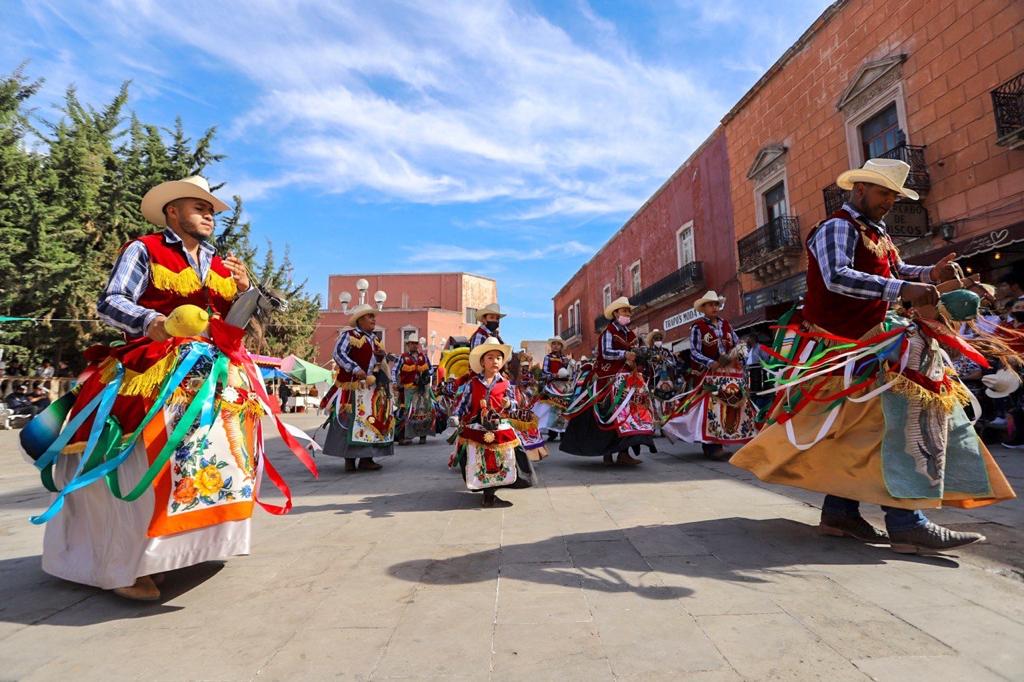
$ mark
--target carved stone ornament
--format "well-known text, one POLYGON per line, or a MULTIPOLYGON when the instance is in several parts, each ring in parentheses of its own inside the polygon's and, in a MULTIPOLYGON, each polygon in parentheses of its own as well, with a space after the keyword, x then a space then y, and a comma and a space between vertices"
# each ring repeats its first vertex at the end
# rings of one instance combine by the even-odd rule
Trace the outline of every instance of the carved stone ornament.
POLYGON ((759 150, 755 158, 753 163, 747 173, 747 178, 759 183, 783 167, 785 162, 784 158, 787 148, 781 144, 769 144, 759 150))
POLYGON ((862 65, 850 82, 837 103, 837 108, 848 116, 855 114, 866 106, 886 89, 898 81, 901 75, 901 65, 907 58, 907 54, 899 54, 862 65))

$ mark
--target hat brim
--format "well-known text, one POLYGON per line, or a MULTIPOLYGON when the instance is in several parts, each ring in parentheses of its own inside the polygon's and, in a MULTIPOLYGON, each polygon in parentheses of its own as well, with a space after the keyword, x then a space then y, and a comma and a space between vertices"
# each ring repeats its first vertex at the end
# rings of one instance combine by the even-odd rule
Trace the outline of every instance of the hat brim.
POLYGON ((365 308, 360 308, 358 307, 351 312, 349 319, 349 325, 355 326, 359 319, 367 315, 377 313, 376 309, 370 306, 366 306, 365 308))
POLYGON ((228 210, 230 206, 211 193, 192 183, 179 180, 164 182, 149 190, 143 198, 141 204, 141 211, 144 217, 148 222, 161 227, 166 226, 166 218, 163 211, 165 205, 177 199, 188 198, 194 198, 208 201, 213 207, 215 213, 228 210))
POLYGON ((837 186, 844 190, 851 190, 855 182, 861 182, 878 185, 894 191, 903 196, 909 199, 917 201, 920 197, 917 192, 908 188, 896 186, 892 180, 886 176, 871 170, 859 169, 852 169, 840 174, 836 181, 837 186))
POLYGON ((705 298, 699 299, 694 303, 693 307, 695 310, 699 310, 705 305, 709 303, 716 303, 720 305, 720 306, 724 306, 726 299, 723 297, 717 299, 711 298, 705 298))
POLYGON ((476 314, 476 321, 481 322, 484 315, 488 315, 489 314, 493 315, 497 315, 499 319, 503 318, 507 316, 507 314, 503 313, 486 310, 479 310, 476 314))
POLYGON ((627 301, 624 297, 620 297, 609 304, 604 311, 604 317, 609 320, 613 320, 615 311, 623 308, 627 308, 632 312, 634 310, 634 306, 627 301))
POLYGON ((487 353, 493 351, 499 351, 503 353, 503 358, 507 360, 512 355, 512 347, 507 344, 490 344, 484 343, 478 345, 470 351, 469 358, 469 363, 470 367, 474 372, 479 373, 483 372, 482 365, 482 357, 487 353))

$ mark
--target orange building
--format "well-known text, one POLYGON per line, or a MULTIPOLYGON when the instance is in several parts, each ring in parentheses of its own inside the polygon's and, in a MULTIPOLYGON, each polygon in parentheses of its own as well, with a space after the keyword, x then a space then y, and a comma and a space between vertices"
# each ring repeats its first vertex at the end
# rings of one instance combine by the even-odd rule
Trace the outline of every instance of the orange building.
POLYGON ((377 328, 388 351, 397 355, 403 351, 403 339, 409 335, 425 339, 432 361, 436 362, 448 338, 452 336, 469 336, 477 327, 476 310, 497 301, 497 284, 493 279, 462 272, 456 273, 331 274, 328 284, 328 308, 322 311, 314 335, 318 364, 326 365, 330 362, 340 329, 348 324, 347 310, 359 303, 359 279, 367 282, 365 297, 367 303, 375 305, 375 292, 382 291, 386 296, 382 309, 376 314, 377 328))
POLYGON ((1009 271, 1009 265, 1023 256, 1008 246, 1024 238, 1024 3, 1019 0, 907 1, 845 0, 832 4, 723 119, 730 166, 730 182, 744 314, 770 319, 804 291, 805 240, 810 229, 843 202, 845 194, 833 184, 838 174, 875 156, 902 159, 912 165, 908 186, 922 194, 922 202, 900 202, 885 220, 908 262, 928 263, 953 250, 963 257, 961 262, 990 281, 1009 271))

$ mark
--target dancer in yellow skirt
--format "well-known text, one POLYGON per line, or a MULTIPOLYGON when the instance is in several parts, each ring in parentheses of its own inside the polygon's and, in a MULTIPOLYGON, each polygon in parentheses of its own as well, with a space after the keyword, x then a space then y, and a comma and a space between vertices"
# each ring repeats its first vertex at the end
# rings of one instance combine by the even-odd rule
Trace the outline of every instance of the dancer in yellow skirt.
MULTIPOLYGON (((863 168, 841 173, 836 184, 851 191, 849 203, 811 231, 808 240, 808 290, 802 310, 791 319, 780 321, 772 369, 777 391, 768 426, 729 460, 766 481, 826 493, 819 529, 823 534, 887 544, 900 553, 937 552, 984 540, 981 534, 953 531, 930 522, 920 510, 948 506, 968 508, 1014 498, 1013 491, 964 412, 971 395, 956 376, 948 357, 963 354, 986 366, 988 361, 954 331, 977 313, 978 296, 965 289, 952 253, 933 267, 904 264, 881 222, 899 196, 915 201, 918 195, 904 185, 910 166, 900 161, 872 158, 863 168), (879 503, 885 509, 887 532, 874 528, 859 514, 859 502, 879 503), (896 317, 889 307, 900 300, 912 305, 912 312, 896 317)), ((1001 350, 1004 360, 1016 361, 1007 347, 989 337, 990 349, 1001 350)))

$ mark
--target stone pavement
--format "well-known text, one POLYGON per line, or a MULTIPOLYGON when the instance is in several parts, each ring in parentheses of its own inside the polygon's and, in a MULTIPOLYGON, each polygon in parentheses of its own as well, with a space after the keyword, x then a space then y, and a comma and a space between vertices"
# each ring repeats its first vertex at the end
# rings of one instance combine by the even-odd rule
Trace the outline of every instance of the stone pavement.
MULTIPOLYGON (((819 496, 760 484, 743 471, 702 459, 694 447, 658 441, 661 452, 633 471, 604 467, 597 461, 555 453, 538 467, 543 485, 503 494, 514 507, 485 511, 445 464, 449 447, 440 440, 399 450, 380 472, 343 473, 340 459, 320 458, 321 478, 315 482, 274 443, 272 449, 295 493, 297 507, 285 518, 256 511, 253 555, 186 569, 169 576, 162 604, 134 604, 44 575, 39 567, 42 530, 26 521, 47 500, 16 447, 16 432, 0 432, 0 679, 278 680, 367 679, 564 680, 1019 680, 1024 679, 1024 567, 1021 501, 980 510, 935 512, 934 520, 985 532, 991 541, 946 558, 907 557, 856 542, 815 536, 819 496)), ((1024 489, 1024 452, 999 450, 996 454, 1018 490, 1024 489)), ((292 421, 310 429, 316 420, 300 415, 292 421)))

